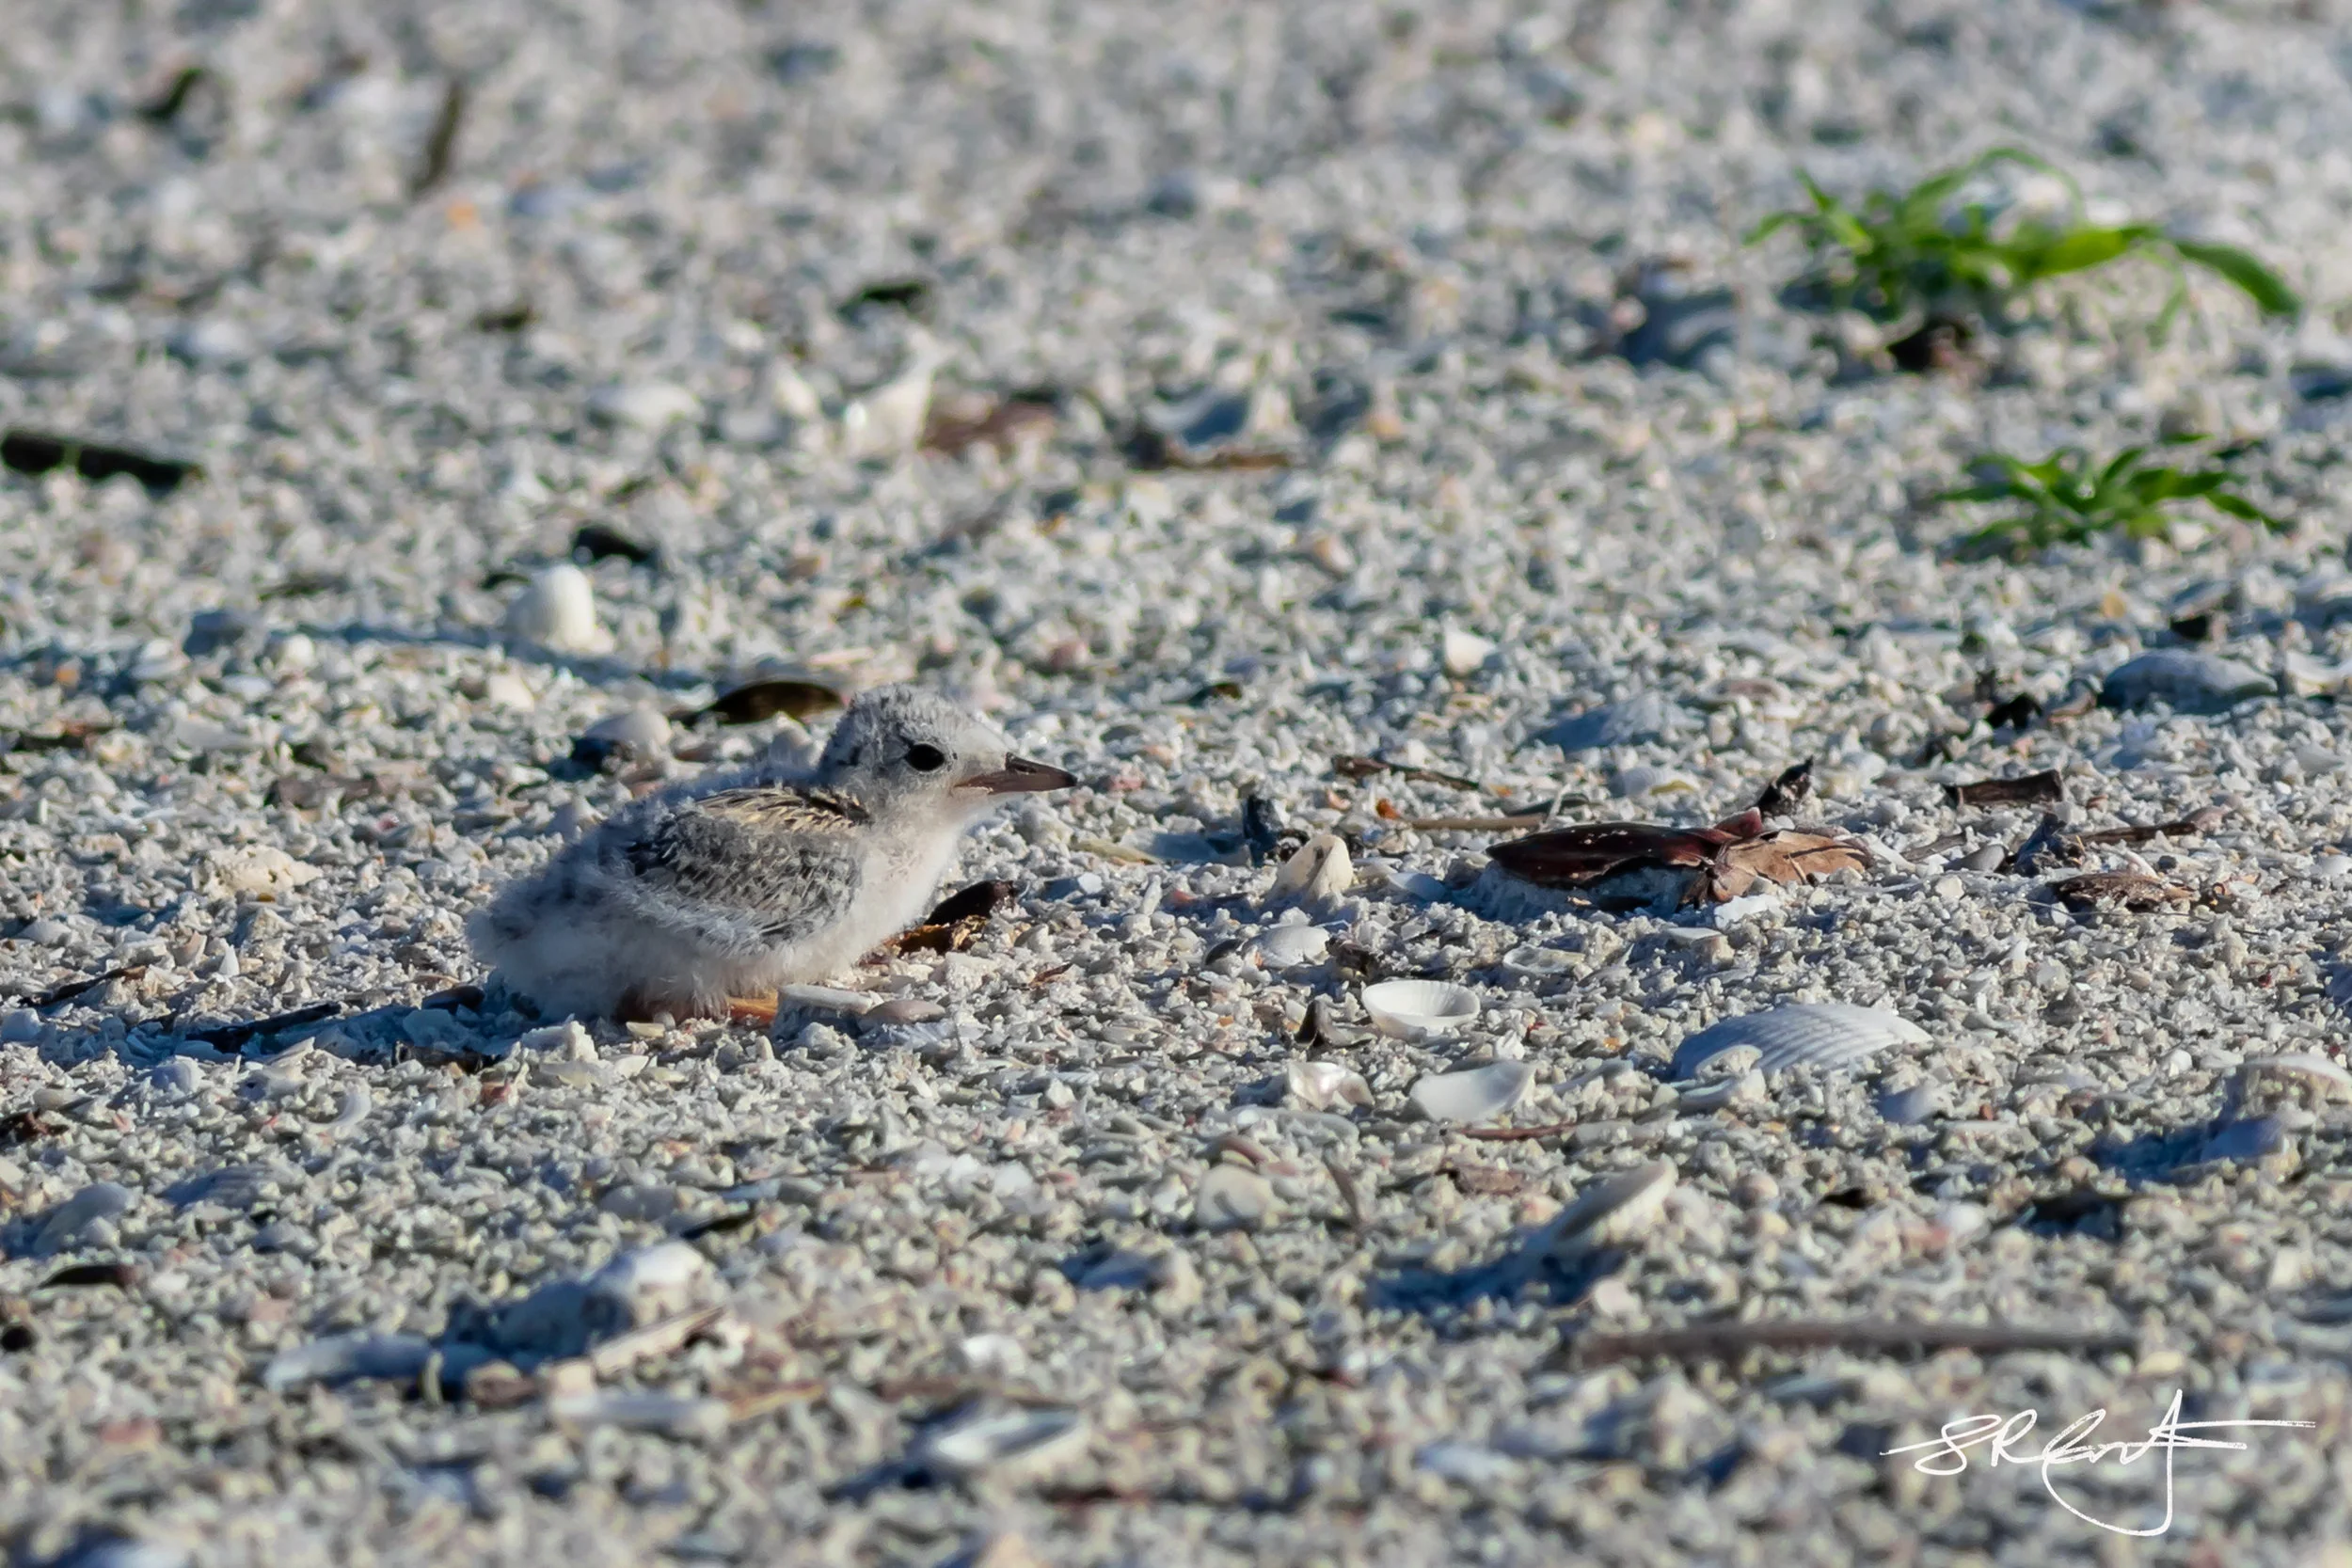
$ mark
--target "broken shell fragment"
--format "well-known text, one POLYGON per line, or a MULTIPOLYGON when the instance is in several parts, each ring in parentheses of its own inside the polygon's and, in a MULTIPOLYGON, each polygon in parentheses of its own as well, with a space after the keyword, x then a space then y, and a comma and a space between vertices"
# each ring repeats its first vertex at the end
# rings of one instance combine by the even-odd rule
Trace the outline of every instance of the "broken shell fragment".
POLYGON ((1354 882, 1354 872, 1346 844, 1335 834, 1323 833, 1310 839, 1283 862, 1271 885, 1266 899, 1268 907, 1292 901, 1310 908, 1330 906, 1345 894, 1354 882))
POLYGON ((607 644, 598 625, 591 578, 578 567, 567 562, 549 565, 537 572, 507 609, 503 625, 508 635, 520 641, 559 652, 596 652, 607 644))
POLYGON ((1198 1183, 1195 1193, 1195 1219, 1203 1228, 1219 1229, 1253 1227, 1266 1217, 1274 1204, 1274 1189, 1264 1178, 1239 1165, 1221 1164, 1211 1167, 1198 1183))
POLYGON ((1674 1164, 1660 1160, 1611 1176, 1584 1191, 1544 1227, 1527 1251, 1537 1256, 1569 1257, 1629 1240, 1654 1223, 1678 1179, 1674 1164))
POLYGON ((1432 1120, 1465 1125, 1485 1122, 1505 1114, 1520 1101, 1534 1083, 1534 1069, 1525 1061, 1499 1060, 1470 1069, 1422 1078, 1413 1087, 1409 1096, 1414 1105, 1432 1120))
POLYGON ((1309 1109, 1324 1110, 1337 1104, 1368 1106, 1373 1102, 1368 1085, 1362 1075, 1338 1063, 1327 1061, 1292 1061, 1285 1069, 1287 1100, 1309 1109))
POLYGON ((1672 1070, 1677 1079, 1693 1078, 1702 1067, 1731 1051, 1751 1047, 1758 1053, 1755 1066, 1769 1077, 1799 1065, 1832 1070, 1850 1069, 1892 1045, 1926 1045, 1930 1037, 1921 1028, 1889 1011, 1843 1004, 1793 1004, 1726 1019, 1683 1040, 1675 1054, 1672 1070))
POLYGON ((1448 674, 1459 678, 1477 673, 1496 652, 1497 644, 1490 640, 1461 628, 1449 626, 1442 635, 1440 653, 1442 666, 1448 674))
POLYGON ((1026 1408, 962 1416, 924 1434, 911 1457, 926 1471, 953 1480, 1009 1465, 1031 1465, 1047 1461, 1082 1442, 1086 1424, 1081 1414, 1068 1409, 1026 1408))
POLYGON ((1423 1041, 1452 1035, 1476 1018, 1480 1006, 1477 997, 1466 988, 1445 982, 1422 980, 1391 980, 1366 988, 1361 997, 1373 1023, 1380 1033, 1410 1042, 1423 1041))

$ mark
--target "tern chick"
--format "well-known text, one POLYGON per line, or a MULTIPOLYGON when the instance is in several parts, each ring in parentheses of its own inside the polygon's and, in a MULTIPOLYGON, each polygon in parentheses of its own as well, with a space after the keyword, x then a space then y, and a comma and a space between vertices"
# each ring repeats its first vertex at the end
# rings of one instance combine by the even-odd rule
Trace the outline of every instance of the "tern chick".
POLYGON ((966 831, 1005 795, 1065 788, 1076 782, 1067 771, 1013 755, 997 731, 932 692, 894 685, 859 695, 837 722, 812 773, 794 778, 762 763, 664 792, 624 809, 532 875, 509 884, 469 923, 474 952, 548 1014, 759 1014, 745 999, 838 973, 927 911, 966 831))

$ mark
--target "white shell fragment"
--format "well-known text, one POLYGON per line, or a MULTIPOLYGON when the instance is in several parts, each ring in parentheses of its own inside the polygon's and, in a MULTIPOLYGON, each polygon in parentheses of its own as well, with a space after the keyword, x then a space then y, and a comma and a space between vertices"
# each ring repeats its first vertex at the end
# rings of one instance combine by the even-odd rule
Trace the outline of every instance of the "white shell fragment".
POLYGON ((1737 1049, 1752 1048, 1758 1053, 1755 1066, 1769 1076, 1792 1067, 1806 1066, 1831 1069, 1850 1068, 1894 1044, 1923 1045, 1930 1040, 1924 1030, 1890 1012, 1845 1004, 1793 1004, 1724 1020, 1681 1041, 1671 1068, 1676 1079, 1690 1079, 1710 1061, 1737 1049))
POLYGON ((1272 1186, 1263 1177, 1235 1164, 1222 1164, 1210 1167, 1195 1188, 1195 1220, 1205 1228, 1216 1229, 1253 1227, 1265 1218, 1276 1201, 1272 1186))
POLYGON ((560 652, 596 652, 606 644, 598 624, 592 583, 584 570, 566 562, 542 567, 510 604, 503 622, 507 634, 517 641, 560 652))
POLYGON ((2329 1057, 2313 1053, 2287 1053, 2247 1058, 2236 1069, 2233 1081, 2236 1094, 2242 1099, 2262 1088, 2272 1085, 2305 1090, 2317 1099, 2352 1100, 2352 1072, 2329 1057))
POLYGON ((1630 1240, 1656 1220, 1677 1180, 1677 1167, 1670 1162, 1653 1162, 1606 1178, 1584 1191, 1545 1227, 1529 1253, 1565 1257, 1630 1240))
POLYGON ((926 1471, 951 1479, 964 1478, 1005 1465, 1036 1466, 1072 1450, 1084 1441, 1085 1420, 1079 1413, 1068 1409, 1028 1408, 960 1418, 923 1434, 911 1456, 926 1471))
POLYGON ((1476 1018, 1481 1006, 1475 994, 1466 988, 1446 982, 1421 980, 1391 980, 1366 987, 1361 998, 1374 1025, 1380 1033, 1407 1041, 1423 1041, 1454 1034, 1476 1018))
POLYGON ((608 385, 592 393, 587 403, 590 415, 604 423, 654 431, 700 415, 701 404, 691 392, 673 383, 657 382, 608 385))
POLYGON ((613 713, 589 726, 583 733, 583 738, 626 747, 641 754, 650 755, 667 748, 671 737, 671 726, 667 718, 657 709, 644 705, 638 705, 613 713))
POLYGON ((1533 1085, 1534 1069, 1526 1061, 1500 1060, 1470 1069, 1422 1078, 1411 1088, 1409 1099, 1431 1120, 1467 1125, 1486 1121, 1504 1114, 1518 1104, 1533 1085))
POLYGON ((1293 901, 1310 909, 1331 906, 1349 890, 1354 880, 1354 871, 1345 842, 1331 832, 1311 838, 1283 862, 1269 890, 1266 902, 1269 907, 1293 901))
POLYGON ((122 1185, 112 1182, 99 1182, 86 1186, 47 1213, 34 1237, 33 1249, 37 1255, 47 1256, 72 1245, 86 1228, 98 1221, 122 1213, 134 1203, 134 1195, 122 1185))
POLYGON ((282 1393, 315 1383, 333 1385, 363 1378, 413 1379, 432 1356, 432 1342, 417 1336, 361 1332, 326 1338, 279 1353, 262 1371, 262 1384, 269 1391, 282 1393))
POLYGON ((1340 1103, 1369 1107, 1373 1100, 1366 1081, 1361 1074, 1332 1061, 1292 1061, 1286 1068, 1286 1101, 1312 1110, 1325 1110, 1340 1103))
POLYGON ((1459 678, 1477 673, 1496 652, 1497 644, 1491 640, 1461 628, 1449 626, 1442 633, 1440 651, 1441 663, 1447 674, 1459 678))
POLYGON ((1301 925, 1277 927, 1262 934, 1252 944, 1263 965, 1270 969, 1285 969, 1316 962, 1324 958, 1329 944, 1330 933, 1321 927, 1301 925))
POLYGON ((2110 707, 2137 708, 2159 701, 2185 712, 2211 712, 2225 709, 2250 698, 2274 694, 2277 687, 2269 676, 2249 665, 2217 655, 2179 648, 2166 648, 2144 653, 2109 673, 2103 686, 2100 702, 2110 707))

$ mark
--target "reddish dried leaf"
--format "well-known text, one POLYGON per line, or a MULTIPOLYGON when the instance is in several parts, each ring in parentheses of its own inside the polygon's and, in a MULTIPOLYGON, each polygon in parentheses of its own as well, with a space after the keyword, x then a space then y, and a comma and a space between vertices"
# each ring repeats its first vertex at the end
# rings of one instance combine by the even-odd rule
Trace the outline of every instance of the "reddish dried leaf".
POLYGON ((953 455, 985 443, 1009 455, 1023 445, 1049 439, 1058 420, 1053 407, 1041 402, 1015 400, 993 404, 979 400, 966 400, 932 410, 920 443, 927 450, 953 455))

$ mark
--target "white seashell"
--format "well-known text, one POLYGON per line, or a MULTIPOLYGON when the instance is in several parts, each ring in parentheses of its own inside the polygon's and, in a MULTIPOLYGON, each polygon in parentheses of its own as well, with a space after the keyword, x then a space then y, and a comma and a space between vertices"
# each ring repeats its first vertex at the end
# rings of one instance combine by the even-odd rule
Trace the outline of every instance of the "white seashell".
POLYGON ((1194 1212, 1196 1221, 1205 1228, 1217 1229, 1257 1226, 1270 1212, 1276 1199, 1271 1184, 1254 1172, 1234 1164, 1221 1164, 1211 1167, 1196 1185, 1194 1212))
POLYGON ((1262 934, 1251 945, 1263 966, 1272 969, 1285 969, 1319 961, 1325 957, 1330 939, 1330 933, 1317 926, 1279 926, 1262 934))
POLYGON ((2339 852, 2330 852, 2319 856, 2313 862, 2312 869, 2314 879, 2330 881, 2342 880, 2352 872, 2352 857, 2339 852))
POLYGON ((259 846, 237 850, 215 852, 210 887, 219 894, 229 895, 268 895, 275 898, 302 886, 321 875, 317 868, 299 862, 276 847, 259 846))
POLYGON ((2287 1053, 2248 1058, 2235 1069, 2235 1091, 2242 1097, 2265 1081, 2285 1085, 2307 1086, 2319 1097, 2352 1100, 2352 1072, 2329 1057, 2314 1053, 2287 1053))
POLYGON ((575 1020, 567 1020, 562 1023, 545 1026, 526 1032, 516 1041, 517 1050, 532 1053, 551 1053, 564 1060, 587 1062, 598 1059, 592 1035, 575 1020))
POLYGON ((518 641, 561 652, 594 652, 605 646, 605 641, 597 621, 592 582, 584 571, 567 562, 542 567, 509 606, 503 622, 507 634, 518 641))
POLYGON ((844 407, 840 420, 841 451, 850 458, 894 457, 913 451, 924 435, 931 400, 933 374, 940 358, 935 348, 926 340, 915 341, 907 368, 896 378, 868 391, 844 407))
POLYGON ((1932 1082, 1923 1082, 1909 1088, 1888 1092, 1878 1099, 1877 1108, 1882 1117, 1889 1123, 1899 1125, 1914 1125, 1925 1122, 1943 1113, 1945 1099, 1942 1085, 1932 1082))
POLYGON ((1850 1068, 1891 1045, 1929 1043, 1925 1031, 1891 1012, 1844 1004, 1796 1004, 1726 1019, 1681 1041, 1671 1069, 1676 1079, 1692 1078, 1702 1066, 1732 1051, 1750 1047, 1758 1053, 1755 1067, 1769 1075, 1801 1065, 1830 1069, 1850 1068))
POLYGON ((1049 1462, 1083 1442, 1086 1422, 1078 1412, 1063 1409, 1030 1408, 965 1417, 925 1433, 911 1456, 923 1469, 950 1478, 963 1478, 1010 1464, 1028 1466, 1049 1462))
POLYGON ((1366 1081, 1359 1073, 1330 1061, 1292 1061, 1286 1068, 1287 1100, 1311 1109, 1323 1110, 1341 1103, 1368 1107, 1373 1102, 1366 1081))
POLYGON ((85 1187, 49 1212, 32 1239, 34 1254, 45 1256, 72 1244, 81 1232, 94 1222, 122 1213, 131 1207, 135 1196, 126 1188, 114 1182, 99 1182, 85 1187))
POLYGON ((875 1007, 882 999, 871 993, 811 984, 795 984, 780 987, 777 993, 779 1016, 793 1008, 862 1017, 875 1007))
POLYGON ((1265 898, 1268 906, 1293 901, 1311 908, 1330 907, 1353 886, 1354 871, 1345 842, 1333 833, 1321 833, 1310 839, 1282 863, 1265 898))
POLYGON ((1672 1162, 1653 1162, 1606 1178, 1582 1193, 1547 1225, 1528 1251, 1534 1254, 1568 1255, 1625 1242, 1648 1227, 1659 1215, 1678 1177, 1672 1162))
POLYGON ((698 417, 702 409, 699 400, 685 388, 665 381, 612 385, 598 388, 589 397, 588 409, 592 417, 607 424, 624 425, 644 430, 660 430, 675 422, 698 417))
POLYGON ((591 725, 583 734, 584 738, 628 747, 639 752, 648 754, 666 749, 671 736, 671 723, 662 713, 649 706, 640 705, 612 714, 591 725))
POLYGON ((314 1383, 338 1384, 359 1378, 413 1379, 432 1356, 433 1343, 418 1336, 361 1332, 326 1338, 278 1354, 262 1371, 263 1387, 280 1394, 314 1383))
POLYGON ((1502 1060, 1462 1071, 1426 1077, 1415 1084, 1408 1098, 1431 1120, 1472 1125, 1502 1115, 1518 1103, 1534 1083, 1534 1069, 1524 1061, 1502 1060))
POLYGON ((629 1252, 612 1259, 586 1278, 587 1291, 623 1305, 632 1323, 641 1325, 694 1306, 715 1274, 710 1263, 688 1243, 672 1241, 629 1252))
POLYGON ((1391 980, 1366 987, 1361 996, 1374 1026, 1382 1033, 1406 1041, 1423 1041, 1452 1035, 1476 1018, 1481 1007, 1476 995, 1464 987, 1445 982, 1421 980, 1391 980))
POLYGON ((339 1133, 352 1131, 362 1125, 373 1108, 372 1097, 365 1087, 355 1087, 345 1093, 338 1117, 319 1129, 324 1133, 339 1133))
POLYGON ((1497 644, 1488 639, 1457 627, 1448 626, 1443 632, 1440 644, 1440 660, 1447 674, 1456 677, 1468 676, 1482 668, 1496 652, 1497 644))
POLYGON ((2216 655, 2185 649, 2169 648, 2146 652, 2110 672, 2102 687, 2100 702, 2110 707, 2137 708, 2160 700, 2184 712, 2210 712, 2225 709, 2250 698, 2274 694, 2277 687, 2269 676, 2249 665, 2216 655))

